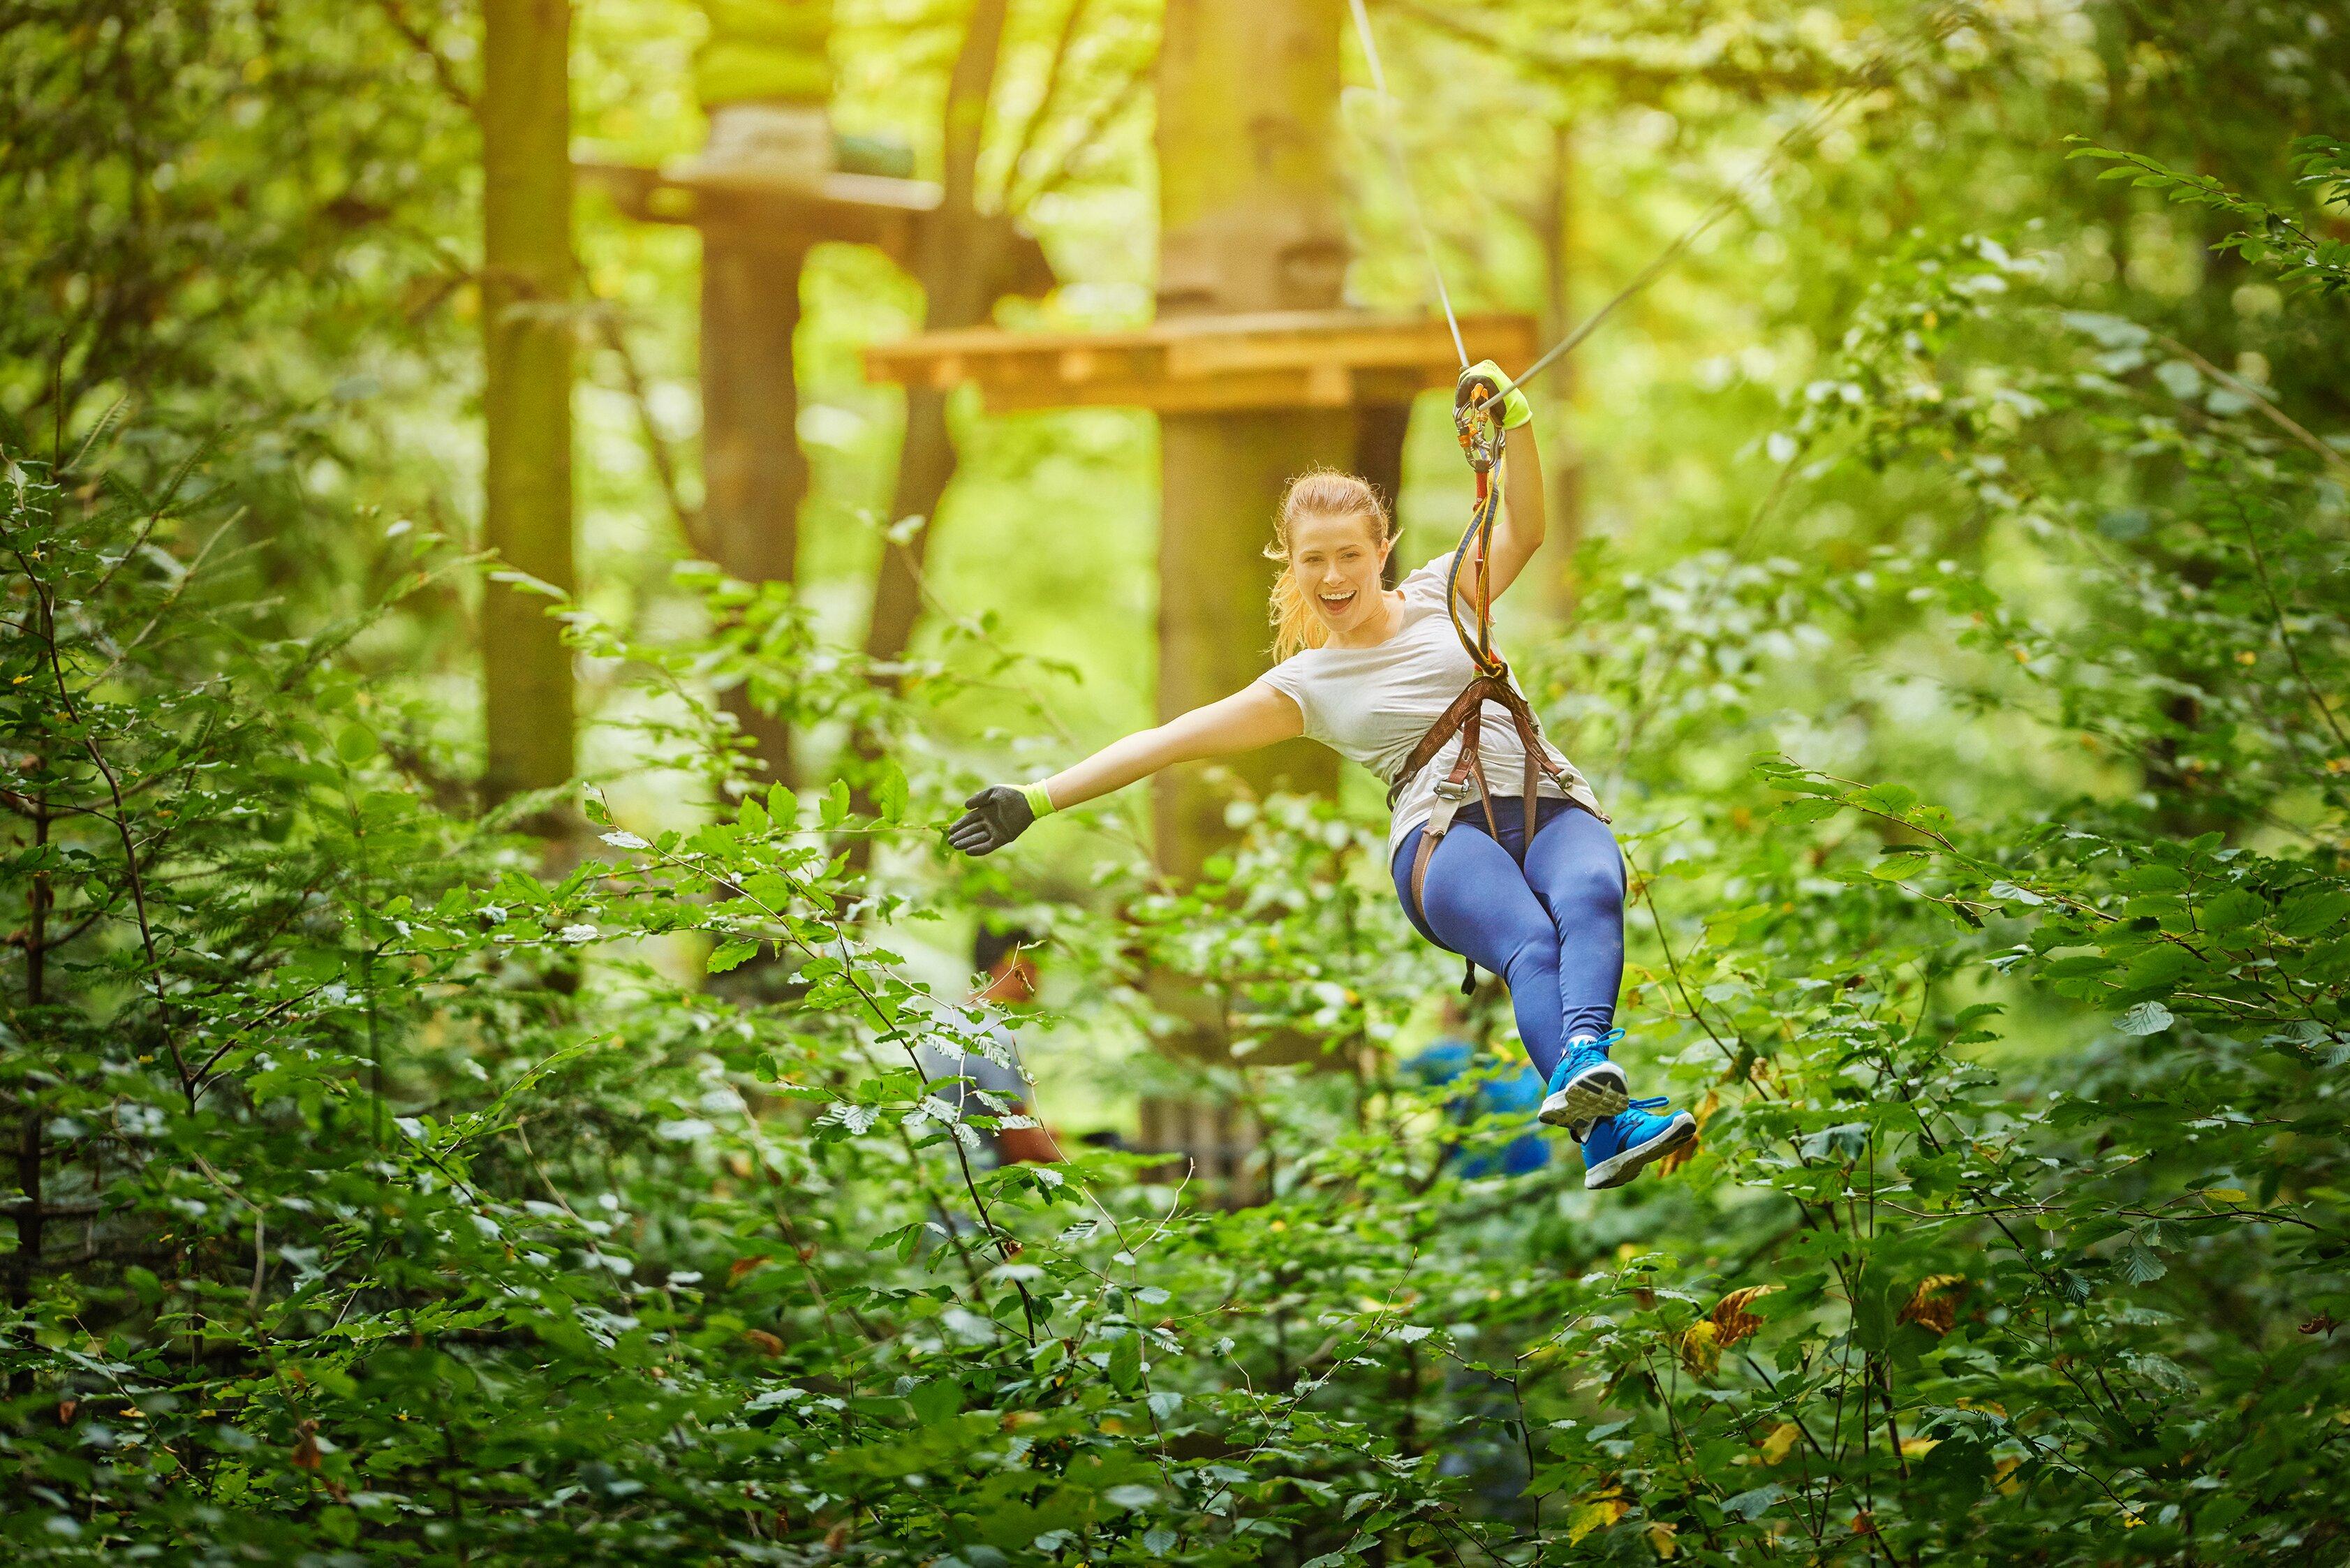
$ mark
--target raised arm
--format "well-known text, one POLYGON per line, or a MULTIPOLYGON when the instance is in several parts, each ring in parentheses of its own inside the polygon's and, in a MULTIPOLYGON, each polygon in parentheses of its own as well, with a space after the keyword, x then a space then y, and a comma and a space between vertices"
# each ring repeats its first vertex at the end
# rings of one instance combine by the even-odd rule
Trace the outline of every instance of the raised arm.
MULTIPOLYGON (((1485 376, 1504 389, 1504 419, 1508 434, 1503 465, 1503 506, 1492 536, 1492 593, 1497 599, 1519 576, 1546 535, 1546 504, 1540 459, 1531 421, 1530 405, 1489 359, 1471 369, 1464 376, 1485 376)), ((1476 552, 1472 549, 1461 578, 1462 589, 1469 590, 1474 580, 1476 552)))
POLYGON ((980 791, 965 802, 970 810, 949 829, 949 844, 970 855, 985 855, 1011 842, 1038 816, 1107 794, 1172 764, 1253 750, 1303 734, 1303 715, 1291 699, 1260 681, 1217 701, 1192 710, 1154 728, 1128 735, 1049 778, 1024 786, 994 785, 980 791))

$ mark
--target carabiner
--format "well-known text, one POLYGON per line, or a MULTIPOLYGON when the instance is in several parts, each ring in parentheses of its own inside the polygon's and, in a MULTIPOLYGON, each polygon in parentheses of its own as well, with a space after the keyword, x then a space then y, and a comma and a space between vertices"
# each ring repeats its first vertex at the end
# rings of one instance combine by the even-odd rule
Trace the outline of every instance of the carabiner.
POLYGON ((1460 442, 1471 468, 1479 473, 1490 472, 1503 455, 1506 437, 1502 422, 1501 387, 1488 377, 1464 375, 1456 384, 1453 416, 1460 442))

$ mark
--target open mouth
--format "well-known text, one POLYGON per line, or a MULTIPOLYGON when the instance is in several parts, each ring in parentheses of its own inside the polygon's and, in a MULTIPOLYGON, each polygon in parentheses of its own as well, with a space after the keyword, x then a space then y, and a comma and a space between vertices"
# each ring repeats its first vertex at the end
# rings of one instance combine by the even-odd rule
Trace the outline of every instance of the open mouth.
POLYGON ((1357 597, 1357 590, 1348 590, 1343 593, 1334 595, 1326 593, 1317 596, 1320 604, 1326 613, 1335 616, 1341 615, 1353 606, 1357 597))

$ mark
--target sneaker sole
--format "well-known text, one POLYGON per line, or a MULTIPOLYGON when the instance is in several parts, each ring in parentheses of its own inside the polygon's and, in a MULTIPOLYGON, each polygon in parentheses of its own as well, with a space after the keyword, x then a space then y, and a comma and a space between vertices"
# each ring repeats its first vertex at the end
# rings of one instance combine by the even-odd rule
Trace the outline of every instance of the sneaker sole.
POLYGON ((1627 1084, 1620 1068, 1609 1062, 1596 1064, 1545 1098, 1538 1113, 1538 1119, 1545 1125, 1573 1127, 1624 1112, 1629 1106, 1627 1084))
POLYGON ((1678 1113, 1669 1126, 1641 1144, 1631 1147, 1588 1170, 1586 1184, 1586 1190, 1607 1189, 1630 1183, 1646 1165, 1694 1138, 1697 1129, 1694 1117, 1688 1112, 1678 1113))

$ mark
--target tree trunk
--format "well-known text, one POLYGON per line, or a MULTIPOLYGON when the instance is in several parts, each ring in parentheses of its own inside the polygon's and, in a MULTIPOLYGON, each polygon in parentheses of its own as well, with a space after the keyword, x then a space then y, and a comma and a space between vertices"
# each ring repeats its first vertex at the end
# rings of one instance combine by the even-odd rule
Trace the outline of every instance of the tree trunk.
MULTIPOLYGON (((728 576, 754 584, 795 580, 799 509, 809 487, 809 468, 796 434, 797 407, 794 343, 801 315, 799 286, 806 244, 788 236, 755 235, 714 223, 704 229, 702 293, 701 376, 703 412, 704 515, 718 565, 728 576)), ((759 710, 739 685, 723 694, 722 703, 754 743, 754 753, 772 781, 793 783, 790 726, 786 721, 759 710)))
MULTIPOLYGON (((1000 230, 978 221, 976 167, 998 66, 1009 0, 976 0, 951 72, 944 114, 942 202, 935 222, 927 227, 916 270, 926 296, 925 327, 932 330, 976 326, 987 319, 1001 258, 987 254, 1000 230)), ((893 521, 920 516, 921 523, 903 543, 885 540, 865 645, 868 658, 886 664, 903 656, 920 613, 920 578, 941 500, 956 470, 956 458, 947 424, 944 391, 914 387, 908 391, 906 428, 890 516, 893 521)))
MULTIPOLYGON (((484 0, 484 79, 481 103, 484 176, 484 247, 482 288, 485 358, 484 540, 507 566, 569 593, 574 587, 571 455, 572 262, 567 0, 484 0)), ((487 755, 484 788, 493 800, 562 784, 573 773, 575 701, 570 656, 541 596, 494 582, 486 588, 482 628, 487 755)))
MULTIPOLYGON (((1337 203, 1336 113, 1340 87, 1341 0, 1170 0, 1159 68, 1161 244, 1159 308, 1162 316, 1325 309, 1337 306, 1348 252, 1337 203)), ((1270 636, 1264 607, 1274 569, 1263 558, 1282 487, 1292 474, 1317 464, 1345 465, 1357 456, 1357 417, 1347 412, 1302 410, 1293 413, 1170 414, 1161 418, 1162 501, 1158 709, 1161 720, 1243 687, 1263 670, 1270 636)), ((1187 878, 1232 836, 1222 822, 1223 797, 1196 766, 1169 770, 1153 780, 1156 852, 1162 869, 1187 878)), ((1237 759, 1232 769, 1255 787, 1336 788, 1334 754, 1304 742, 1237 759)))

